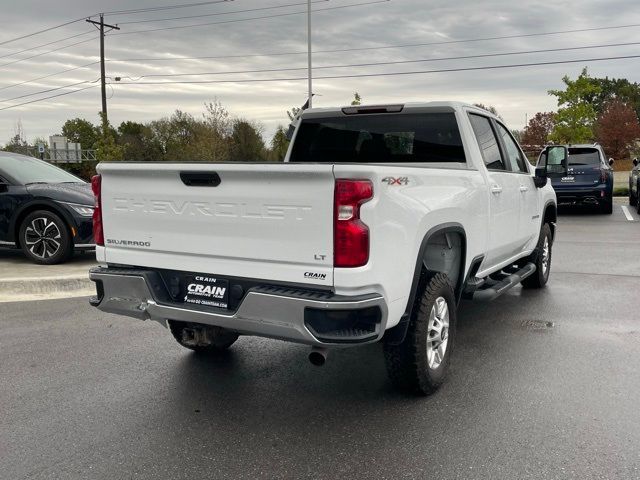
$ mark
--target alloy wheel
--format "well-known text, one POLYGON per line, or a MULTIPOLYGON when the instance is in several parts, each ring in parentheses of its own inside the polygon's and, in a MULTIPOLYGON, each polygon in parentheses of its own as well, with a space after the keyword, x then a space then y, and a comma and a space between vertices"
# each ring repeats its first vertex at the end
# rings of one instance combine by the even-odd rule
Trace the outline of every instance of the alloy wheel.
POLYGON ((61 233, 57 224, 49 218, 43 217, 33 219, 25 231, 25 236, 24 240, 25 244, 31 253, 35 256, 42 259, 47 259, 53 257, 60 251, 61 245, 61 233))
POLYGON ((428 364, 431 369, 436 369, 441 365, 444 359, 449 341, 449 307, 444 297, 438 297, 433 305, 429 316, 427 340, 427 356, 428 364))
POLYGON ((550 254, 550 248, 549 241, 548 237, 545 236, 542 252, 542 260, 541 264, 542 270, 543 275, 546 275, 549 266, 550 254))

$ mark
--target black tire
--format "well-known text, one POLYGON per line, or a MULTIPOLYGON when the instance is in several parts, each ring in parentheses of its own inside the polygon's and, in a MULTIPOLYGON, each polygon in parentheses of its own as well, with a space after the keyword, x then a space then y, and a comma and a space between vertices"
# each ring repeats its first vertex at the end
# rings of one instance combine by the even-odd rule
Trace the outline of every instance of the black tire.
POLYGON ((227 350, 240 336, 236 333, 220 327, 211 326, 175 321, 169 321, 169 327, 172 334, 176 341, 182 346, 199 353, 214 354, 227 350), (190 332, 197 331, 206 334, 206 342, 189 341, 192 335, 185 335, 185 329, 190 332))
POLYGON ((19 240, 22 250, 29 259, 38 264, 51 265, 63 262, 69 258, 73 251, 73 244, 69 228, 62 218, 53 212, 46 210, 38 210, 29 214, 22 220, 19 230, 19 240))
POLYGON ((456 320, 456 305, 455 294, 447 275, 440 273, 429 275, 423 271, 420 281, 407 333, 402 343, 395 345, 385 341, 384 350, 387 371, 390 379, 394 386, 402 391, 422 395, 428 395, 434 393, 444 381, 449 367, 451 354, 455 342, 456 320), (439 299, 444 299, 448 309, 449 325, 444 337, 436 335, 430 335, 430 319, 433 309, 437 308, 437 300, 442 304, 439 299), (438 348, 432 348, 434 339, 438 339, 445 344, 439 364, 430 365, 429 355, 436 355, 438 348))
POLYGON ((633 194, 631 186, 631 184, 630 183, 629 190, 629 205, 632 206, 637 206, 638 200, 637 196, 633 194))
POLYGON ((613 201, 612 197, 609 197, 609 198, 602 201, 599 203, 601 213, 606 214, 612 214, 613 212, 613 201))
POLYGON ((526 260, 536 265, 536 271, 530 276, 524 279, 521 283, 524 288, 543 288, 547 283, 550 273, 552 257, 552 247, 553 245, 550 225, 546 222, 542 227, 536 248, 532 254, 526 260), (547 255, 544 256, 545 240, 548 246, 547 255))

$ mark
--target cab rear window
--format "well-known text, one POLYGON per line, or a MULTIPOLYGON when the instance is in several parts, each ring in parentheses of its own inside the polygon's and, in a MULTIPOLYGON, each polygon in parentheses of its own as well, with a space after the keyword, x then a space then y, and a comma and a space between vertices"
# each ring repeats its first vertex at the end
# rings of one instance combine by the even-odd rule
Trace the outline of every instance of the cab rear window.
POLYGON ((295 139, 290 159, 291 162, 323 163, 419 163, 466 162, 462 141, 454 113, 424 113, 422 114, 385 114, 363 115, 303 119, 295 139))

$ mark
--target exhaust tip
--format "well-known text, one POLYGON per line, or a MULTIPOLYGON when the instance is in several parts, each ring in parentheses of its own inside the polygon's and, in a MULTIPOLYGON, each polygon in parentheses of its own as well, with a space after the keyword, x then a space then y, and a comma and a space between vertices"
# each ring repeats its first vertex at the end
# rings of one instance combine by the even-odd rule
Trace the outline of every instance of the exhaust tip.
POLYGON ((327 351, 323 349, 313 349, 308 356, 310 363, 318 367, 323 366, 326 362, 327 355, 327 351))

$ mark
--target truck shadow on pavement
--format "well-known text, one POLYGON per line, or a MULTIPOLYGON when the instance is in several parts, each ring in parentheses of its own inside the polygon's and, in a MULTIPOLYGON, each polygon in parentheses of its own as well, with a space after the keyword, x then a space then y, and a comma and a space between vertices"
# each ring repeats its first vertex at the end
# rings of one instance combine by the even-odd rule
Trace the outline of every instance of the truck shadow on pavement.
MULTIPOLYGON (((243 337, 227 352, 211 357, 186 352, 167 375, 171 393, 162 415, 178 415, 210 425, 226 435, 241 436, 240 432, 259 424, 260 436, 289 435, 315 442, 318 429, 325 430, 327 424, 338 425, 345 432, 358 430, 365 422, 373 436, 383 434, 385 428, 409 428, 408 424, 418 411, 420 416, 436 412, 442 416, 453 415, 451 407, 457 405, 463 409, 471 390, 486 400, 502 395, 504 378, 517 378, 518 373, 505 358, 504 341, 509 343, 507 354, 517 360, 522 342, 527 342, 528 331, 519 316, 499 316, 501 300, 485 305, 462 303, 458 319, 458 336, 449 377, 439 391, 427 398, 396 392, 387 379, 381 343, 358 348, 331 351, 324 367, 315 367, 306 360, 309 348, 275 341, 243 337), (309 435, 300 437, 300 429, 309 435)), ((509 306, 518 305, 525 309, 536 301, 535 297, 525 294, 523 298, 518 294, 503 297, 509 306)))
MULTIPOLYGON (((185 352, 167 372, 166 392, 148 424, 172 423, 178 438, 187 436, 191 445, 205 445, 208 452, 232 448, 234 457, 255 466, 277 458, 285 465, 306 465, 308 469, 326 470, 327 459, 362 453, 368 461, 399 445, 429 451, 429 458, 447 454, 447 438, 455 443, 458 451, 474 448, 491 424, 508 418, 515 406, 505 400, 530 389, 535 382, 548 381, 542 372, 526 371, 534 362, 524 345, 532 342, 538 346, 549 339, 542 330, 531 330, 522 323, 523 317, 535 320, 531 313, 540 296, 517 290, 490 304, 462 303, 458 320, 458 338, 449 377, 439 391, 427 398, 395 392, 387 378, 380 344, 331 352, 324 368, 313 367, 307 360, 308 347, 248 337, 242 338, 227 352, 213 358, 185 352), (525 314, 513 313, 514 306, 525 314)), ((401 468, 406 459, 401 455, 385 459, 385 468, 401 468)), ((232 476, 235 468, 230 460, 222 460, 220 471, 232 476)), ((153 438, 149 447, 162 449, 162 440, 153 438)))

